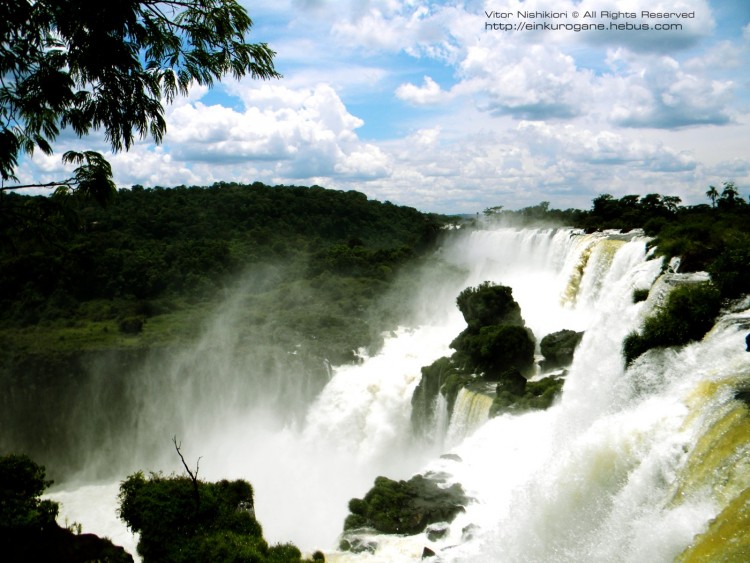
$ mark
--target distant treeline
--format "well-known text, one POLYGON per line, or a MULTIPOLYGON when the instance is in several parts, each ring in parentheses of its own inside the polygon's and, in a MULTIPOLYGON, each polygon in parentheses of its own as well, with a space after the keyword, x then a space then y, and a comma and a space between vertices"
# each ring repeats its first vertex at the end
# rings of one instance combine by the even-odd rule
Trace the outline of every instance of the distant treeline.
POLYGON ((596 197, 590 210, 569 209, 565 210, 550 209, 548 202, 514 211, 505 210, 499 206, 486 209, 484 213, 487 218, 504 220, 524 224, 539 222, 549 222, 581 228, 589 232, 606 229, 630 230, 639 228, 654 239, 652 243, 658 254, 667 257, 679 256, 681 260, 680 271, 708 271, 723 298, 733 298, 750 292, 750 205, 742 198, 733 182, 725 182, 721 191, 711 186, 705 195, 712 203, 681 207, 679 197, 656 194, 628 195, 618 198, 605 194, 596 197))

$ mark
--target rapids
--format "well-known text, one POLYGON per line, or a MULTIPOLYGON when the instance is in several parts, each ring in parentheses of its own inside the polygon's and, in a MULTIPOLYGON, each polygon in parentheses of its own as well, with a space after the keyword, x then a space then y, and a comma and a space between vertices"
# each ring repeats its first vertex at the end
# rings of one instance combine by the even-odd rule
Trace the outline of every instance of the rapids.
MULTIPOLYGON (((178 413, 149 433, 180 434, 188 460, 200 457, 201 479, 244 478, 255 488, 257 516, 270 543, 292 541, 305 552, 322 549, 330 561, 418 561, 426 545, 443 561, 534 562, 673 561, 749 481, 750 469, 740 466, 733 487, 720 488, 725 479, 706 477, 731 465, 714 459, 707 470, 704 463, 722 414, 740 408, 732 389, 750 377, 750 356, 743 345, 750 314, 740 309, 724 317, 704 340, 679 349, 648 352, 626 370, 621 355, 622 341, 663 297, 663 291, 652 291, 647 301, 633 304, 633 289, 650 289, 663 273, 661 260, 650 258, 643 235, 606 233, 586 234, 568 229, 489 229, 454 235, 434 259, 462 273, 458 277, 422 274, 422 294, 409 308, 411 322, 387 335, 382 350, 357 365, 334 367, 330 381, 297 422, 282 420, 258 401, 245 411, 231 400, 243 382, 234 381, 219 402, 231 404, 216 419, 205 422, 194 413, 209 416, 218 399, 196 390, 180 395, 181 404, 168 407, 178 413), (567 375, 562 397, 547 410, 487 419, 488 401, 467 392, 460 395, 452 420, 436 420, 434 436, 422 444, 410 437, 410 401, 422 367, 451 352, 448 345, 465 326, 454 302, 460 290, 487 280, 511 286, 523 317, 538 339, 561 328, 586 331, 567 375), (374 536, 380 547, 373 555, 336 552, 349 498, 364 496, 378 474, 398 479, 435 470, 462 484, 473 500, 451 525, 448 537, 432 542, 423 534, 409 537, 374 536)), ((107 535, 134 554, 136 541, 116 518, 117 482, 61 485, 49 495, 62 503, 60 520, 81 522, 84 531, 107 535)), ((144 470, 180 471, 173 458, 138 459, 144 470)), ((144 410, 159 410, 163 396, 143 394, 144 410)), ((737 443, 724 441, 722 459, 737 455, 737 443)), ((250 376, 251 391, 262 397, 265 390, 250 376)), ((222 354, 232 355, 239 344, 222 345, 222 354)), ((227 337, 217 330, 206 334, 208 341, 227 337)), ((190 370, 190 359, 180 358, 179 370, 190 370)))

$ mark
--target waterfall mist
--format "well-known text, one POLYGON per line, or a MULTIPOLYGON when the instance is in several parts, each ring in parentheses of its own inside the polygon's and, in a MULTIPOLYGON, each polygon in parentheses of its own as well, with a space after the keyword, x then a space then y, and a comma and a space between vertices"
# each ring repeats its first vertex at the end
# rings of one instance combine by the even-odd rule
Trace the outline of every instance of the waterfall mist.
POLYGON ((182 471, 170 441, 177 435, 189 464, 200 458, 201 479, 242 478, 254 484, 258 518, 270 542, 292 541, 305 551, 324 549, 336 560, 398 561, 418 560, 427 544, 446 561, 672 561, 716 513, 718 504, 707 491, 694 490, 675 501, 676 481, 711 409, 733 399, 717 390, 694 415, 688 403, 705 380, 721 380, 739 372, 750 373, 750 360, 736 321, 720 324, 702 341, 678 350, 650 351, 625 370, 621 353, 622 339, 637 327, 660 297, 655 290, 646 302, 633 303, 633 289, 648 289, 661 274, 661 261, 648 257, 645 237, 610 233, 585 234, 568 229, 524 229, 492 228, 451 236, 428 264, 406 274, 408 280, 383 302, 399 309, 403 323, 384 336, 382 349, 370 355, 361 350, 361 363, 312 372, 290 349, 264 354, 234 330, 251 306, 240 291, 228 299, 191 349, 151 359, 127 385, 129 433, 112 437, 113 456, 94 448, 80 480, 61 485, 51 496, 63 502, 61 513, 84 524, 84 529, 133 543, 115 523, 116 482, 132 470, 182 471), (487 280, 511 286, 524 319, 538 340, 561 328, 586 331, 567 375, 562 395, 550 409, 485 419, 484 406, 464 396, 463 420, 436 420, 434 436, 421 443, 410 432, 410 399, 420 377, 420 368, 451 352, 449 344, 466 325, 454 302, 460 290, 487 280), (433 542, 423 534, 410 537, 379 537, 376 554, 334 554, 350 497, 363 497, 378 474, 399 480, 424 471, 438 471, 461 485, 474 500, 453 523, 447 537, 433 542), (110 485, 80 486, 74 483, 104 477, 110 485), (112 511, 109 520, 99 515, 105 504, 112 511))

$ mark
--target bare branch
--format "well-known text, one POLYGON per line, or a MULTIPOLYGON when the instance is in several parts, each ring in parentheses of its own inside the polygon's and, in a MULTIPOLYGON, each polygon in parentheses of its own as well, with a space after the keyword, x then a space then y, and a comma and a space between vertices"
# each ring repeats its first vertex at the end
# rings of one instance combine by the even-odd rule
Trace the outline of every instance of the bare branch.
POLYGON ((201 458, 199 457, 196 463, 196 469, 194 474, 186 463, 185 459, 180 450, 181 442, 179 445, 175 436, 173 436, 173 443, 185 469, 192 480, 194 498, 196 506, 196 512, 198 512, 200 508, 200 498, 198 481, 199 463, 201 458))
POLYGON ((24 185, 4 186, 0 186, 0 191, 9 191, 21 189, 32 188, 50 188, 62 186, 68 186, 75 183, 75 178, 71 178, 66 180, 55 182, 51 182, 44 184, 30 184, 24 185))

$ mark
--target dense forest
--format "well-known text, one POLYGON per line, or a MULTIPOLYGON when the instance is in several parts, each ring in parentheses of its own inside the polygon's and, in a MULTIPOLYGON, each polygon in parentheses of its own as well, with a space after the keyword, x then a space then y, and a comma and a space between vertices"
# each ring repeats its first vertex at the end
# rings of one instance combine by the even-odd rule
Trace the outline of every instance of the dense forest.
POLYGON ((369 343, 363 313, 392 278, 395 269, 432 247, 446 218, 420 213, 414 209, 368 200, 365 194, 312 188, 219 183, 209 187, 143 188, 122 189, 106 208, 74 196, 60 199, 1 193, 0 208, 3 218, 0 252, 0 327, 8 349, 32 351, 138 345, 140 334, 151 344, 173 341, 176 334, 194 331, 196 315, 222 299, 247 271, 262 272, 246 290, 255 297, 253 316, 258 323, 271 315, 289 318, 301 333, 327 329, 348 341, 336 342, 338 348, 320 352, 338 361, 341 353, 369 343), (309 290, 316 291, 317 302, 300 298, 309 290))

